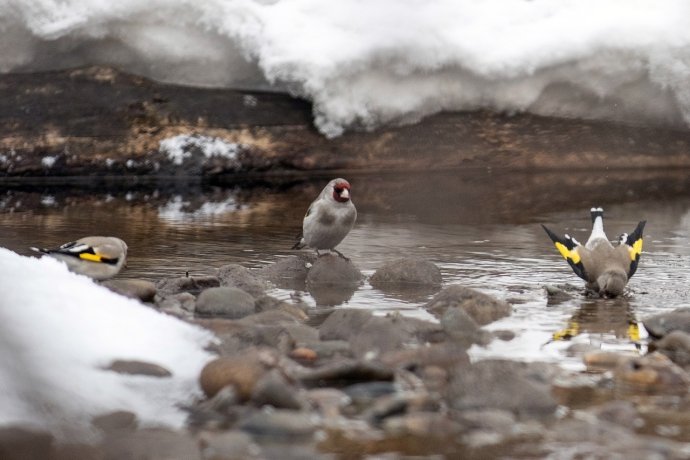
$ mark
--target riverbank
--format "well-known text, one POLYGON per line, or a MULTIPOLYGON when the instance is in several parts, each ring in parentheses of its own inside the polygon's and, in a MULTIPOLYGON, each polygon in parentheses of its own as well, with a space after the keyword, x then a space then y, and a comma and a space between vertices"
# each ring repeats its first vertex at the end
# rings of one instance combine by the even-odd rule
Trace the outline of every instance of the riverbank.
POLYGON ((0 75, 0 177, 139 176, 162 177, 212 177, 348 170, 352 171, 511 170, 592 170, 600 173, 616 170, 662 168, 690 168, 690 130, 574 119, 551 118, 524 114, 510 115, 486 112, 441 113, 413 124, 383 127, 373 132, 351 132, 329 140, 313 129, 310 103, 285 94, 198 88, 159 83, 102 66, 49 72, 0 75))

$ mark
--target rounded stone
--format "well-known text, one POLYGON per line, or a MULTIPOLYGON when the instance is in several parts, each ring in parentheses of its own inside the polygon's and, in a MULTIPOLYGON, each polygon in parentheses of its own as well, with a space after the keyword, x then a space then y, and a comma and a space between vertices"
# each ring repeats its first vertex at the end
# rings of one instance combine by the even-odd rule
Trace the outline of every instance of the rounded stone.
POLYGON ((511 314, 511 308, 508 303, 473 289, 458 285, 452 285, 443 289, 430 300, 425 306, 426 309, 437 317, 442 317, 448 308, 462 308, 479 325, 485 325, 511 314))
POLYGON ((261 296, 268 287, 266 281, 260 278, 252 271, 238 264, 228 264, 217 269, 216 275, 220 280, 221 286, 239 288, 255 297, 261 296))
POLYGON ((267 368, 263 365, 259 358, 258 354, 255 350, 231 356, 221 357, 208 363, 202 370, 200 376, 200 385, 205 394, 209 397, 213 397, 216 394, 223 388, 227 386, 232 386, 235 390, 239 399, 245 401, 250 399, 256 385, 263 375, 267 372, 267 368))
POLYGON ((254 313, 255 311, 255 300, 251 295, 240 289, 232 287, 217 287, 207 289, 201 292, 196 302, 195 311, 196 315, 205 316, 222 317, 232 319, 239 319, 254 313))
POLYGON ((442 275, 440 270, 435 264, 421 259, 413 258, 402 258, 387 263, 376 271, 369 280, 372 286, 379 288, 384 288, 388 285, 398 285, 403 284, 440 286, 442 282, 442 275))
POLYGON ((116 293, 117 293, 126 297, 137 299, 143 302, 151 302, 153 301, 157 291, 155 284, 149 281, 137 279, 115 279, 101 282, 101 285, 116 293))
POLYGON ((106 369, 117 373, 135 375, 141 375, 153 377, 169 377, 173 375, 169 370, 159 365, 142 361, 130 360, 114 360, 106 369))
POLYGON ((314 285, 358 285, 361 281, 363 277, 362 273, 356 268, 352 262, 341 257, 328 254, 317 258, 309 270, 307 277, 307 286, 314 285))

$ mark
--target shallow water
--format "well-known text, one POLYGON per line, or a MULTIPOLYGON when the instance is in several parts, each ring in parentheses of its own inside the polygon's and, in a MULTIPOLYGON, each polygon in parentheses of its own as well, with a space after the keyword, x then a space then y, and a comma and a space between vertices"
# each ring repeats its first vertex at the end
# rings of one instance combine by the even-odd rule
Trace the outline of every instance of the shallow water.
MULTIPOLYGON (((687 284, 690 273, 690 192, 683 173, 659 172, 609 174, 598 178, 588 174, 481 173, 349 175, 359 216, 356 227, 339 247, 367 276, 384 263, 402 256, 416 256, 435 262, 442 270, 445 285, 457 283, 483 290, 512 303, 514 315, 487 326, 492 330, 512 330, 517 336, 511 341, 496 340, 486 348, 473 347, 471 354, 474 359, 490 356, 557 361, 568 367, 577 368, 581 359, 565 351, 572 342, 587 343, 605 349, 637 349, 629 325, 654 313, 690 303, 687 284), (606 230, 610 238, 633 230, 638 220, 647 219, 642 260, 625 298, 614 300, 590 300, 582 295, 582 283, 557 253, 539 225, 545 223, 558 233, 569 233, 584 242, 590 229, 588 208, 600 204, 606 211, 606 230), (573 299, 558 303, 548 302, 543 284, 574 285, 573 299), (569 328, 575 337, 568 341, 552 341, 553 333, 569 328)), ((212 274, 215 268, 232 262, 255 268, 295 253, 290 248, 300 230, 303 213, 329 177, 208 186, 192 183, 125 184, 72 187, 38 184, 9 187, 0 196, 0 245, 30 256, 29 246, 51 247, 91 233, 121 236, 130 246, 128 265, 120 277, 156 280, 172 276, 212 274)), ((358 290, 325 297, 321 293, 297 292, 304 300, 318 308, 345 306, 385 312, 398 310, 417 317, 431 318, 421 307, 434 294, 429 292, 381 292, 365 282, 358 290)), ((296 294, 292 290, 274 289, 270 294, 287 299, 296 294)), ((644 349, 644 329, 639 347, 644 349)))

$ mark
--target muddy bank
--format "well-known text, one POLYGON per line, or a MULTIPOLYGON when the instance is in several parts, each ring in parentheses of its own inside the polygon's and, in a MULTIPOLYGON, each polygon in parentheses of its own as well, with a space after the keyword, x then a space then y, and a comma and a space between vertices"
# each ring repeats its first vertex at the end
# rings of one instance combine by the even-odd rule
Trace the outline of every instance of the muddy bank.
POLYGON ((525 114, 510 116, 486 112, 446 113, 430 117, 415 125, 382 128, 372 133, 350 133, 329 141, 312 128, 310 103, 281 94, 193 88, 158 83, 111 69, 99 67, 39 73, 0 75, 0 176, 205 176, 281 173, 346 169, 367 171, 398 170, 406 171, 485 168, 533 169, 589 169, 604 170, 690 167, 690 131, 541 117, 525 114))

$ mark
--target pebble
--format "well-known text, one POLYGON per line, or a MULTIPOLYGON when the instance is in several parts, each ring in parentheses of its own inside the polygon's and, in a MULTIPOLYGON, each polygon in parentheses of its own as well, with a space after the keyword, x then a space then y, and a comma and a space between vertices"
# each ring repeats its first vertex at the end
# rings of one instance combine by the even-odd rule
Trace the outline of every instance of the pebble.
POLYGON ((385 290, 392 285, 417 285, 440 286, 442 282, 442 275, 440 269, 434 264, 428 261, 416 258, 401 258, 387 263, 381 267, 370 277, 369 281, 372 286, 378 289, 385 290))
POLYGON ((480 326, 485 325, 511 314, 511 308, 509 304, 503 301, 473 289, 458 285, 452 285, 443 289, 430 300, 425 306, 428 311, 440 318, 450 308, 462 308, 480 326))
POLYGON ((208 317, 219 317, 231 319, 238 319, 255 313, 255 300, 251 295, 240 289, 233 287, 217 287, 206 289, 202 291, 196 301, 195 312, 196 315, 208 317))
POLYGON ((157 292, 156 285, 150 281, 135 279, 112 279, 112 280, 101 281, 101 285, 116 293, 130 298, 137 299, 143 302, 152 302, 154 299, 157 292))

